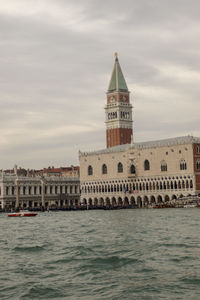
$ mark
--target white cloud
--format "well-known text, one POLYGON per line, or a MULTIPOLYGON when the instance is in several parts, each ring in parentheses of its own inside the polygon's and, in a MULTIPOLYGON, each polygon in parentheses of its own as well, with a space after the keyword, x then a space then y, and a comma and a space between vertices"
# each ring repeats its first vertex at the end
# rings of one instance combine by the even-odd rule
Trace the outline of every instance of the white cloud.
POLYGON ((200 135, 198 112, 200 108, 199 99, 200 89, 199 85, 200 71, 198 62, 200 58, 199 49, 200 44, 199 40, 200 28, 199 13, 200 5, 197 1, 177 0, 169 2, 160 1, 132 0, 117 1, 111 0, 39 0, 16 0, 12 1, 0 0, 0 155, 1 159, 0 168, 12 167, 14 163, 38 168, 50 164, 70 164, 78 161, 78 149, 86 151, 105 147, 104 107, 106 100, 105 92, 108 85, 114 62, 113 53, 119 51, 119 59, 133 100, 135 140, 146 140, 192 133, 200 135))

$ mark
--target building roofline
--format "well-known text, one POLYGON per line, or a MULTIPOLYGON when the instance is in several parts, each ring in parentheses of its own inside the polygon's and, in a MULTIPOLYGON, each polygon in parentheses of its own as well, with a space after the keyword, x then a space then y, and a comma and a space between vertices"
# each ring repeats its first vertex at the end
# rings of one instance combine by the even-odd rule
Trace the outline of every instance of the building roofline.
POLYGON ((170 138, 161 140, 157 140, 142 142, 135 143, 131 144, 127 144, 119 145, 112 147, 99 150, 96 151, 84 152, 79 151, 79 157, 82 156, 107 153, 120 152, 133 148, 138 149, 145 149, 159 147, 164 147, 178 145, 185 144, 189 144, 200 143, 200 137, 194 137, 190 135, 186 136, 185 136, 170 138))

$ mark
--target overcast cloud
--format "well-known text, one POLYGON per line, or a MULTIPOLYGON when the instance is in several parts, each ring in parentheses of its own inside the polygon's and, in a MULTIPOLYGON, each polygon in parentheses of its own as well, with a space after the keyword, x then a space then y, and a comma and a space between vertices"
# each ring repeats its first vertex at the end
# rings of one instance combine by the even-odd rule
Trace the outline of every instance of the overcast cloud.
POLYGON ((84 151, 105 148, 104 108, 106 101, 106 93, 114 62, 114 52, 118 52, 119 60, 131 94, 131 101, 134 107, 133 113, 134 125, 134 138, 136 142, 187 135, 200 136, 199 114, 200 110, 200 4, 199 0, 89 0, 0 0, 0 168, 11 168, 14 164, 28 168, 40 168, 50 166, 78 165, 78 149, 84 151))

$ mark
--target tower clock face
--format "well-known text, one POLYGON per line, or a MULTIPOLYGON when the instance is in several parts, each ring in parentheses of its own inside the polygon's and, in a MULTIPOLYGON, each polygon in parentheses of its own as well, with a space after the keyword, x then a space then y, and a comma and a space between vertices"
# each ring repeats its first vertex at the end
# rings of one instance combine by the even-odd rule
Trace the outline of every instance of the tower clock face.
POLYGON ((110 98, 110 103, 111 103, 115 102, 115 98, 116 97, 112 96, 110 98))
POLYGON ((124 95, 120 95, 120 100, 121 102, 125 102, 128 103, 128 97, 124 95))

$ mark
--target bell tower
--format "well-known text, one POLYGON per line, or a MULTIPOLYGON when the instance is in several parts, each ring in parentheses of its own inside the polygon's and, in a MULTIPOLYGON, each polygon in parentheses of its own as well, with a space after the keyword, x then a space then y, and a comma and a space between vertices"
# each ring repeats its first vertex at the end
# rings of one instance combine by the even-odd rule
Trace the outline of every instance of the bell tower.
POLYGON ((115 53, 115 61, 113 70, 112 74, 107 93, 107 103, 105 108, 106 118, 106 140, 107 148, 112 147, 118 145, 126 144, 130 144, 133 132, 132 127, 132 105, 130 104, 129 97, 130 92, 128 90, 121 68, 119 62, 117 53, 115 53))

